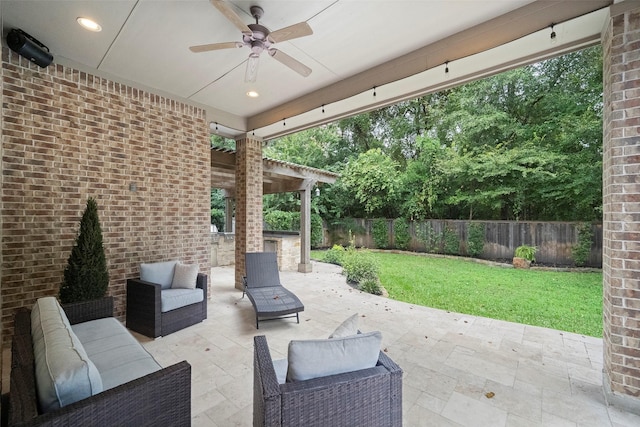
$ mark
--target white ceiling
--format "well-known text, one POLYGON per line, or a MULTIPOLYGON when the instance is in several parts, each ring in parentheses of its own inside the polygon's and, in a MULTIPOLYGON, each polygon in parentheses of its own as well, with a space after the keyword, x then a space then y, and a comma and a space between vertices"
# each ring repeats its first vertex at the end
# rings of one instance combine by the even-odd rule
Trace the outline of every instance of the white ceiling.
POLYGON ((259 4, 266 12, 260 23, 273 31, 305 20, 313 30, 313 35, 276 44, 277 48, 311 68, 313 72, 306 79, 263 52, 255 84, 244 83, 244 74, 248 48, 192 53, 188 46, 241 40, 241 32, 207 0, 96 0, 92 1, 32 0, 2 0, 3 37, 12 28, 20 28, 50 47, 55 62, 75 67, 206 108, 208 120, 218 123, 219 132, 231 136, 253 131, 259 137, 270 138, 454 84, 537 59, 597 43, 610 0, 573 0, 551 1, 508 0, 233 0, 228 2, 247 24, 254 23, 248 7, 259 4), (91 34, 75 23, 78 16, 89 17, 99 22, 104 30, 91 34), (550 25, 556 23, 557 41, 553 46, 549 41, 550 25), (261 95, 254 100, 245 95, 249 89, 257 90, 261 95), (445 77, 444 62, 449 61, 450 74, 445 77))

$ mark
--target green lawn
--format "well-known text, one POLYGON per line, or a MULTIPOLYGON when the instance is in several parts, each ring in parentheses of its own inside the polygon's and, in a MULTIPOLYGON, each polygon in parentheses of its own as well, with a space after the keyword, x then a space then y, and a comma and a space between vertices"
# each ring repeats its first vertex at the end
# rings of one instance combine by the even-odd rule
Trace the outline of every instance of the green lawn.
MULTIPOLYGON (((392 299, 451 311, 567 331, 597 337, 602 337, 602 272, 562 272, 518 269, 490 266, 462 259, 457 259, 374 252, 373 256, 380 268, 380 280, 392 299)), ((323 251, 312 251, 312 258, 321 260, 323 251)))

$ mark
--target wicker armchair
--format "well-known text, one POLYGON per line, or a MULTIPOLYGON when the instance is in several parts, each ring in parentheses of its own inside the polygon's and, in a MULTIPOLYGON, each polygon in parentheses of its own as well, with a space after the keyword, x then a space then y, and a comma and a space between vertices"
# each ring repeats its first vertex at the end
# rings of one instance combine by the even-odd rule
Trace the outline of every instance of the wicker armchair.
POLYGON ((155 338, 159 336, 164 336, 200 322, 207 318, 207 288, 208 276, 199 272, 197 278, 196 287, 203 290, 204 296, 203 301, 165 312, 161 312, 161 288, 159 284, 144 281, 139 279, 127 279, 127 293, 126 326, 130 329, 149 337, 155 338))
POLYGON ((254 427, 289 426, 321 427, 325 426, 338 427, 364 426, 371 427, 400 427, 402 423, 402 369, 381 351, 376 367, 357 371, 302 381, 279 384, 277 378, 265 336, 255 336, 254 341, 254 404, 253 421, 254 427))

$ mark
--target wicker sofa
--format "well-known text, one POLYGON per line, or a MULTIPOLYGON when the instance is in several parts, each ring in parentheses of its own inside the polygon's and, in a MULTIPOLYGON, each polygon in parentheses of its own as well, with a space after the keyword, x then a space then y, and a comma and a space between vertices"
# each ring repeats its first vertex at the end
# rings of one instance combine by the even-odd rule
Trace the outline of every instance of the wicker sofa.
POLYGON ((280 381, 272 360, 265 336, 255 336, 254 341, 254 404, 253 413, 254 427, 289 426, 321 427, 325 426, 338 427, 364 426, 371 427, 402 427, 402 369, 381 351, 375 367, 300 381, 284 382, 280 381))
MULTIPOLYGON (((43 413, 37 387, 34 348, 31 323, 31 311, 23 308, 16 311, 12 345, 8 426, 57 426, 61 425, 86 426, 100 425, 109 426, 123 425, 152 426, 162 425, 187 426, 191 424, 191 366, 184 361, 148 374, 61 407, 43 413)), ((113 314, 113 298, 62 306, 70 324, 75 326, 91 324, 93 320, 110 318, 113 314)))
POLYGON ((167 335, 187 327, 201 322, 207 318, 207 299, 208 275, 197 273, 195 289, 171 289, 175 266, 179 261, 167 261, 141 265, 141 277, 127 280, 126 322, 127 328, 152 338, 167 335), (198 296, 195 302, 190 301, 184 304, 167 309, 163 300, 166 294, 178 292, 178 300, 191 293, 198 296))

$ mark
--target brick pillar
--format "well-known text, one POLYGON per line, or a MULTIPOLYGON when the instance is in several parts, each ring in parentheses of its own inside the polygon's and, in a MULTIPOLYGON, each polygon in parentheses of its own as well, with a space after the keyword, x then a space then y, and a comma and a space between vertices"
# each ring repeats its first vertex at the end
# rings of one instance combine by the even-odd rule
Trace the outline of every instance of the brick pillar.
POLYGON ((243 289, 242 278, 245 274, 245 262, 244 257, 246 252, 252 252, 263 251, 263 218, 262 211, 263 203, 262 199, 263 193, 262 141, 248 136, 236 140, 236 199, 235 248, 235 288, 243 289))
POLYGON ((604 99, 603 122, 603 339, 604 351, 603 384, 605 396, 609 404, 640 414, 640 143, 640 8, 637 2, 626 1, 611 7, 611 17, 602 34, 603 52, 604 99))

